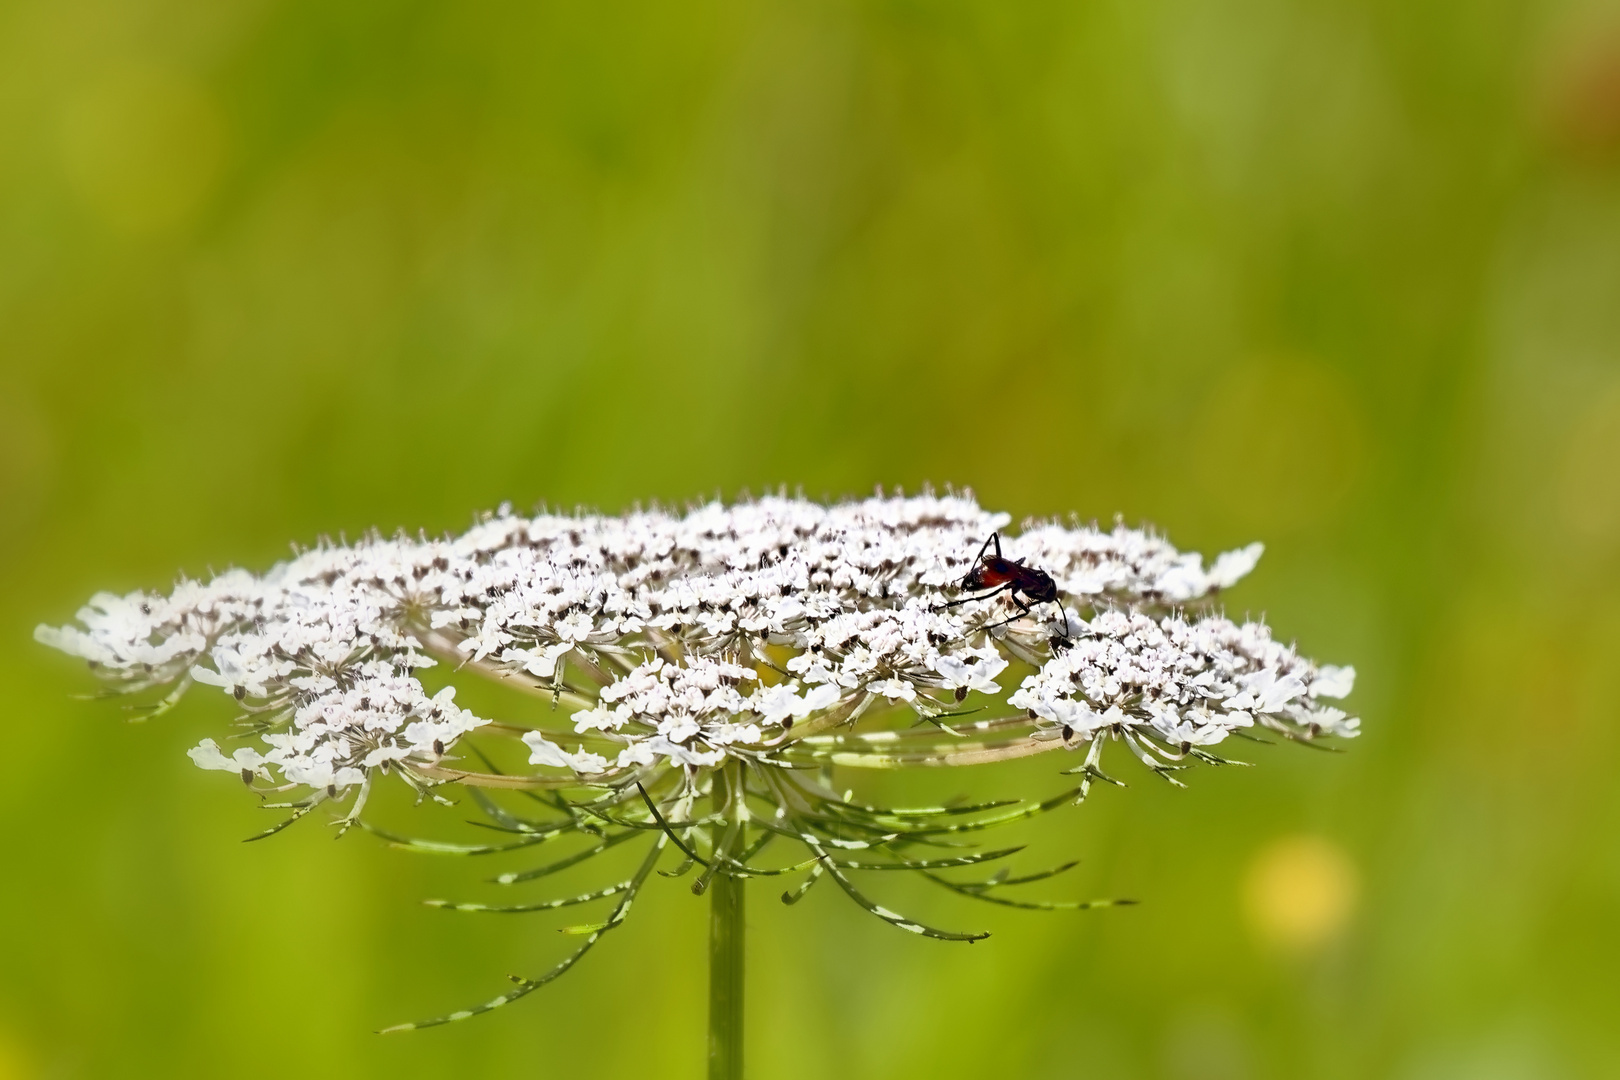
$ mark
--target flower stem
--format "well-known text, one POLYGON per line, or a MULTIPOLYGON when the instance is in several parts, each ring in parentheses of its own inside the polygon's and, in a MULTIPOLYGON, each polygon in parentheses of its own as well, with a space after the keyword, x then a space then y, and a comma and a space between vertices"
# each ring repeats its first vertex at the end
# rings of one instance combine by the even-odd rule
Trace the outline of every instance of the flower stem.
MULTIPOLYGON (((745 880, 721 870, 711 884, 710 959, 709 1080, 740 1080, 743 1076, 743 1043, 745 932, 745 880)), ((724 767, 725 791, 717 781, 714 796, 717 809, 725 805, 728 813, 736 810, 735 805, 727 805, 743 784, 740 762, 731 761, 724 767)))

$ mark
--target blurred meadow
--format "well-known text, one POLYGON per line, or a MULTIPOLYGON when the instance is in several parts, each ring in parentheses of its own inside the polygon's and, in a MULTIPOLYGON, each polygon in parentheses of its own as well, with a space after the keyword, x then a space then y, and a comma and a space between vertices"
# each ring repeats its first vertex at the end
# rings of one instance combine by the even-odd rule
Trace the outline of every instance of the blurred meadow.
MULTIPOLYGON (((239 843, 269 821, 241 787, 191 766, 183 751, 233 715, 220 695, 199 692, 162 720, 130 726, 116 703, 73 700, 92 683, 82 667, 31 642, 36 622, 64 622, 93 590, 155 587, 232 564, 261 569, 322 534, 457 529, 500 501, 607 509, 796 485, 815 497, 952 483, 1011 513, 1147 521, 1206 554, 1261 538, 1268 554, 1230 600, 1326 661, 1355 663, 1365 735, 1342 755, 1257 746, 1254 770, 1200 770, 1180 792, 1143 773, 1031 831, 1032 859, 1086 861, 1043 896, 1138 896, 1142 907, 1080 914, 1001 911, 901 884, 880 894, 943 923, 996 932, 972 949, 898 934, 826 888, 789 910, 768 882, 751 887, 749 1059, 755 1077, 1523 1080, 1620 1076, 1620 794, 1615 769, 1620 602, 1620 4, 1509 0, 1149 0, 596 5, 269 0, 9 0, 0 7, 0 723, 8 777, 0 789, 0 1080, 83 1077, 700 1076, 703 1065, 706 903, 664 881, 577 971, 516 1007, 455 1027, 379 1039, 373 1029, 479 1001, 563 954, 554 919, 459 916, 419 906, 422 896, 475 896, 492 867, 406 855, 311 819, 263 844, 239 843)), ((990 796, 1062 784, 1040 760, 927 779, 990 796)), ((415 822, 450 836, 458 814, 424 808, 415 822)))

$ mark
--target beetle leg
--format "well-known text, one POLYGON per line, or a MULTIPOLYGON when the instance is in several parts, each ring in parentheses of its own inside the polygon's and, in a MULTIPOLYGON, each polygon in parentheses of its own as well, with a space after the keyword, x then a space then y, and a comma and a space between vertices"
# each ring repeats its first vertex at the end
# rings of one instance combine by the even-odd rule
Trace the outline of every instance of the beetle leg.
POLYGON ((980 595, 964 597, 944 604, 938 610, 952 607, 976 600, 986 600, 1016 587, 1013 583, 1009 582, 998 587, 991 592, 980 595))
POLYGON ((979 629, 987 631, 1005 625, 1019 618, 1030 615, 1032 611, 1031 607, 1025 603, 1019 597, 1015 591, 1012 596, 1012 602, 1019 609, 1019 613, 995 623, 989 624, 979 629))
POLYGON ((1063 605, 1060 598, 1051 602, 1056 606, 1058 615, 1058 627, 1057 642, 1067 644, 1070 640, 1068 632, 1068 614, 1066 609, 1063 605))

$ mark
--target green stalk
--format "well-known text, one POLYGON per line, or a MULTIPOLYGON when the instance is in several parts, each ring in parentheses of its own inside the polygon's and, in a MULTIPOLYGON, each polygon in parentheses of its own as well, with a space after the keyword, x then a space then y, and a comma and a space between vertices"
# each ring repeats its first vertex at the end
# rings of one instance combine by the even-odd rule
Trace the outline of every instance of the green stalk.
MULTIPOLYGON (((721 867, 711 883, 710 960, 709 1080, 740 1080, 743 1076, 743 1041, 745 933, 745 879, 731 874, 721 867)), ((741 762, 733 760, 724 765, 724 774, 715 778, 714 797, 716 810, 724 810, 728 818, 739 812, 743 783, 741 762)), ((715 824, 716 836, 726 826, 715 824)))

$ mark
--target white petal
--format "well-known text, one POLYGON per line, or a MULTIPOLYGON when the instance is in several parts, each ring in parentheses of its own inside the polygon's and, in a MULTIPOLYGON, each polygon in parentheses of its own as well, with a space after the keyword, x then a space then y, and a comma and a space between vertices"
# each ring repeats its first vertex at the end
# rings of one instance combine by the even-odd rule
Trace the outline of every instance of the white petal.
POLYGON ((1353 666, 1337 666, 1327 665, 1319 668, 1317 674, 1310 687, 1310 696, 1317 697, 1344 698, 1352 692, 1357 672, 1353 666))
POLYGON ((1263 543, 1255 542, 1243 548, 1223 553, 1217 557, 1208 575, 1209 583, 1216 588, 1229 588, 1252 571, 1255 567, 1264 550, 1263 543))
POLYGON ((570 757, 560 746, 547 740, 541 732, 531 730, 522 734, 521 741, 531 749, 529 763, 557 767, 572 767, 570 757))

